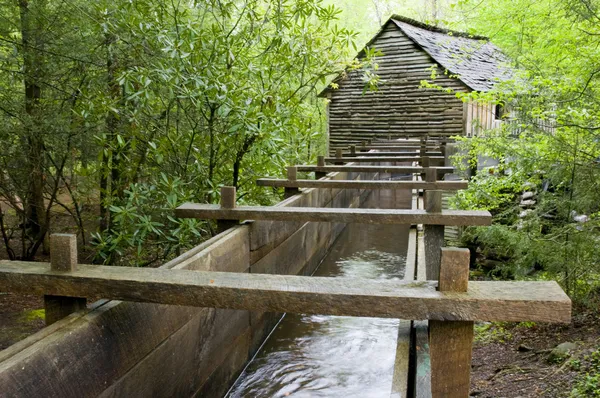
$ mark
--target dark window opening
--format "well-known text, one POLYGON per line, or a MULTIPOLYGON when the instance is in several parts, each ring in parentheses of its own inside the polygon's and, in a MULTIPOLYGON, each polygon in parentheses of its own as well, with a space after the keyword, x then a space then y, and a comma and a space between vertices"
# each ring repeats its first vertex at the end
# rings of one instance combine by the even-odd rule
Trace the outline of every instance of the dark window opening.
POLYGON ((501 120, 504 115, 505 109, 503 104, 496 104, 495 107, 495 119, 497 120, 501 120))

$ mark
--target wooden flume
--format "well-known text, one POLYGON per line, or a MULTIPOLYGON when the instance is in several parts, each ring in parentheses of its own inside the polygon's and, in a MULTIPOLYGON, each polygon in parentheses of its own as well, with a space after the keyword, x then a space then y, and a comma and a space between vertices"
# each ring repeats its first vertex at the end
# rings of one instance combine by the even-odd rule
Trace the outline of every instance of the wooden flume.
POLYGON ((53 249, 52 265, 41 263, 0 262, 0 284, 5 290, 51 295, 61 299, 65 309, 58 311, 48 310, 48 316, 58 319, 86 304, 84 297, 99 296, 111 299, 189 306, 283 312, 356 316, 373 316, 430 321, 428 341, 431 347, 431 396, 463 397, 468 395, 473 321, 517 321, 570 322, 571 301, 555 282, 468 282, 469 254, 467 249, 442 248, 444 225, 491 225, 490 212, 441 210, 441 190, 465 189, 468 183, 461 181, 440 181, 439 178, 455 170, 450 167, 428 167, 434 162, 445 158, 428 156, 428 144, 424 141, 415 142, 415 156, 407 156, 403 153, 361 156, 367 145, 349 147, 352 157, 345 157, 341 148, 335 148, 336 158, 319 157, 316 166, 304 165, 292 166, 287 169, 287 179, 260 179, 257 185, 286 188, 286 197, 301 194, 299 188, 336 189, 420 189, 425 191, 425 210, 237 206, 235 187, 222 187, 220 205, 184 204, 175 210, 177 216, 218 220, 219 231, 237 225, 240 220, 263 220, 301 222, 423 224, 425 229, 425 266, 428 280, 424 282, 255 274, 77 265, 74 237, 53 236, 52 241, 61 245, 53 249), (327 180, 322 178, 331 172, 420 173, 424 181, 327 180), (422 166, 368 165, 343 164, 349 162, 416 162, 422 166), (316 181, 299 179, 297 172, 315 172, 316 181), (325 166, 326 161, 335 162, 337 166, 325 166))

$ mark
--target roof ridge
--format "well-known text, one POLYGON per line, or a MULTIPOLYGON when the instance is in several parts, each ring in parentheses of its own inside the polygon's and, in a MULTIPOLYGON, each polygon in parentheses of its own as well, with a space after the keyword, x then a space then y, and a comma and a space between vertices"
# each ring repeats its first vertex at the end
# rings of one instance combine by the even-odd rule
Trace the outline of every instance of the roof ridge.
POLYGON ((490 38, 480 35, 475 35, 467 33, 444 28, 437 26, 428 24, 406 17, 396 14, 394 14, 388 19, 403 22, 409 24, 418 28, 424 29, 433 32, 440 33, 448 35, 476 40, 481 40, 490 41, 490 38))

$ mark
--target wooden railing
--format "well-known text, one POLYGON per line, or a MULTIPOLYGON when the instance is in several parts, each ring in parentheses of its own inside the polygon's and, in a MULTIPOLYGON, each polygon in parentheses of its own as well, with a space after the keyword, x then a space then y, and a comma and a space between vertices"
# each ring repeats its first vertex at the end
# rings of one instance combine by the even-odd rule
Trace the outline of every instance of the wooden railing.
MULTIPOLYGON (((294 167, 288 170, 288 180, 261 180, 260 185, 287 188, 289 195, 307 187, 350 189, 425 189, 423 210, 337 208, 235 206, 235 188, 223 187, 220 205, 186 203, 175 210, 175 216, 223 220, 230 226, 241 220, 257 220, 346 223, 411 224, 424 224, 426 281, 409 281, 317 277, 115 267, 77 264, 75 237, 55 234, 51 237, 52 263, 0 262, 0 284, 4 290, 33 294, 47 294, 47 316, 49 320, 56 320, 77 309, 90 297, 189 306, 298 313, 397 318, 408 320, 428 320, 431 364, 431 395, 435 397, 467 397, 469 392, 469 376, 474 321, 503 321, 570 322, 571 302, 556 282, 469 282, 469 253, 467 249, 443 248, 444 226, 467 225, 491 225, 491 214, 486 211, 441 210, 441 189, 463 189, 467 182, 437 181, 447 170, 413 167, 398 169, 393 166, 359 166, 374 172, 385 170, 404 170, 423 174, 426 181, 350 181, 298 180, 295 173, 304 167, 306 171, 324 172, 356 169, 356 165, 324 167, 322 157, 318 165, 294 167)), ((377 157, 359 157, 360 161, 374 162, 377 157)), ((396 156, 393 161, 405 161, 405 156, 396 156)), ((423 162, 427 156, 417 160, 423 162)))

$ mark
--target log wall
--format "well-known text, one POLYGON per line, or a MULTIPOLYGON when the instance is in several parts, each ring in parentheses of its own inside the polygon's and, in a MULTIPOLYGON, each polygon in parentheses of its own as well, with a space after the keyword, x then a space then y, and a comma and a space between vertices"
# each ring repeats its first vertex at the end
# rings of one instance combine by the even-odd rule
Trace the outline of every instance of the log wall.
POLYGON ((329 146, 346 145, 377 137, 395 139, 399 138, 429 136, 434 137, 444 137, 464 134, 465 123, 463 102, 453 94, 434 89, 419 88, 422 80, 431 80, 431 68, 436 68, 437 77, 434 83, 453 90, 462 92, 471 91, 458 79, 447 77, 429 55, 420 48, 392 23, 389 23, 375 40, 371 46, 383 52, 383 56, 375 57, 380 69, 375 71, 383 81, 378 92, 363 92, 364 86, 359 71, 350 72, 346 78, 338 82, 340 88, 330 91, 329 116, 329 146))
MULTIPOLYGON (((281 314, 235 310, 184 307, 103 300, 96 303, 86 312, 72 314, 22 341, 0 352, 0 382, 3 397, 96 397, 152 396, 161 397, 198 396, 215 397, 222 396, 257 350, 280 318, 281 314)), ((163 266, 163 268, 218 271, 284 274, 311 274, 346 224, 327 223, 293 223, 260 221, 231 228, 163 266)), ((356 207, 369 196, 367 190, 309 189, 282 202, 278 206, 356 207)), ((359 173, 335 173, 330 178, 339 179, 366 178, 359 173)))

